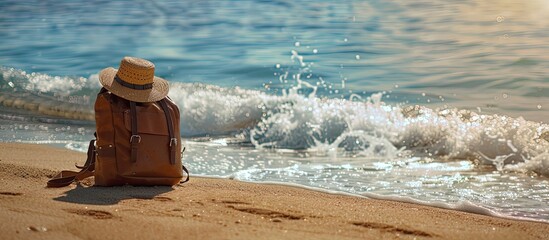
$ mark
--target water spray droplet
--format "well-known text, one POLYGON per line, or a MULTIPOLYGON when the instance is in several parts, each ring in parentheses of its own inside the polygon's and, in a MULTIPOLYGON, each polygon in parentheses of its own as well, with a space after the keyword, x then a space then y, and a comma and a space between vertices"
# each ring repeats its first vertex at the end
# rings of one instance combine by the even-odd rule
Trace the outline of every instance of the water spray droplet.
POLYGON ((423 93, 420 95, 425 96, 426 96, 426 93, 423 93))
POLYGON ((346 38, 345 37, 343 41, 346 42, 349 40, 346 38))
POLYGON ((355 58, 358 60, 360 60, 360 55, 356 55, 355 58))
POLYGON ((538 110, 542 108, 542 105, 538 104, 537 107, 538 110))
POLYGON ((315 54, 319 52, 318 51, 317 49, 313 49, 313 53, 315 54))
POLYGON ((300 42, 296 42, 293 44, 297 47, 301 46, 300 45, 300 42))
POLYGON ((280 64, 276 64, 275 66, 277 69, 280 68, 281 65, 280 64))

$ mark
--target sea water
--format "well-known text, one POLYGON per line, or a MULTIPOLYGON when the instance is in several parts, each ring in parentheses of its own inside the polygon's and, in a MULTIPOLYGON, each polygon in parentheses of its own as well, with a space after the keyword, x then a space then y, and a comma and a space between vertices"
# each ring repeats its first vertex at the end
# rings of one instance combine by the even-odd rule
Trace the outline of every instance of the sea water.
POLYGON ((83 152, 94 133, 93 102, 100 87, 97 72, 109 66, 117 67, 122 56, 140 56, 156 63, 156 75, 171 81, 170 96, 180 106, 182 134, 186 150, 183 160, 193 175, 231 178, 244 181, 290 184, 328 191, 417 203, 497 216, 549 221, 549 94, 549 35, 548 2, 543 0, 395 1, 190 1, 0 1, 0 140, 56 145, 83 152))

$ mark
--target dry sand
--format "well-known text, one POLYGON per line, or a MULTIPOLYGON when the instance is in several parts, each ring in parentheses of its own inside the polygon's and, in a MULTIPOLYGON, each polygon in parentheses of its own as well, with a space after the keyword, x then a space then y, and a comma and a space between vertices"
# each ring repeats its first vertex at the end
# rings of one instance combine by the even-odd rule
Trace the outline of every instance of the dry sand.
POLYGON ((190 182, 174 187, 91 187, 91 180, 61 188, 46 188, 46 180, 58 170, 73 169, 74 163, 83 163, 85 154, 47 146, 9 143, 0 143, 0 239, 226 239, 444 239, 549 239, 549 224, 543 223, 511 220, 411 204, 331 194, 284 186, 248 183, 231 180, 192 177, 190 182))

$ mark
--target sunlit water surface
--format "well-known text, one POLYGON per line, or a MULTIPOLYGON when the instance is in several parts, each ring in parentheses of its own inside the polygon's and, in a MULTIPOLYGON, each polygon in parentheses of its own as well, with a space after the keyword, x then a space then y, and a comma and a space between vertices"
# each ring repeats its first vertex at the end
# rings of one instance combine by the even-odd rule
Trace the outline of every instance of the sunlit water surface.
POLYGON ((157 65, 156 74, 171 81, 170 95, 182 109, 182 133, 187 149, 183 160, 194 175, 227 177, 247 181, 288 183, 373 197, 394 199, 487 214, 549 220, 549 126, 545 123, 549 115, 549 61, 548 2, 543 0, 469 1, 297 1, 0 1, 0 141, 17 141, 56 145, 83 152, 94 132, 93 103, 99 87, 97 73, 102 67, 117 66, 123 55, 146 57, 157 65))

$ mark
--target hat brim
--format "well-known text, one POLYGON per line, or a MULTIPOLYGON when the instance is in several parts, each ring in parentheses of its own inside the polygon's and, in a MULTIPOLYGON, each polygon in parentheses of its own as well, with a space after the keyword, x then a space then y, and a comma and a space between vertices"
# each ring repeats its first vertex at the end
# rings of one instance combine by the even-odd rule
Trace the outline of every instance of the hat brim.
POLYGON ((125 99, 136 102, 155 102, 160 100, 164 98, 168 95, 169 90, 169 86, 168 81, 156 76, 154 78, 151 89, 139 90, 126 87, 120 84, 116 81, 114 79, 118 70, 114 68, 110 67, 104 69, 100 71, 99 76, 99 80, 102 86, 114 94, 125 99))

